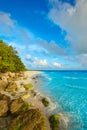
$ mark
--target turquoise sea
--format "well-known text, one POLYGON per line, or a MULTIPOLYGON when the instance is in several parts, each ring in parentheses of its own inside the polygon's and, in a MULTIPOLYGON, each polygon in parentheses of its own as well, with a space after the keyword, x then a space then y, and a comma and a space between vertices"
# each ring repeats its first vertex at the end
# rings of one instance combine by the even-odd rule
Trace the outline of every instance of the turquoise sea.
POLYGON ((40 88, 39 86, 40 91, 44 93, 45 95, 50 97, 56 105, 55 112, 61 112, 65 113, 68 117, 70 122, 68 125, 69 125, 69 130, 87 130, 87 71, 43 71, 43 72, 39 77, 41 81, 40 88))

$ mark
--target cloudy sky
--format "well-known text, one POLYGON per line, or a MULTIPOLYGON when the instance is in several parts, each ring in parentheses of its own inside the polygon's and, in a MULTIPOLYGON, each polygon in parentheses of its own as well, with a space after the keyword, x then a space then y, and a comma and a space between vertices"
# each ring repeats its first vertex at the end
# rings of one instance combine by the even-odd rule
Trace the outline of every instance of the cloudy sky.
POLYGON ((87 0, 0 0, 0 39, 4 39, 3 40, 10 45, 11 45, 17 49, 20 57, 27 67, 29 69, 46 69, 57 70, 62 69, 67 70, 67 69, 71 70, 76 69, 82 69, 86 70, 87 68, 87 0))

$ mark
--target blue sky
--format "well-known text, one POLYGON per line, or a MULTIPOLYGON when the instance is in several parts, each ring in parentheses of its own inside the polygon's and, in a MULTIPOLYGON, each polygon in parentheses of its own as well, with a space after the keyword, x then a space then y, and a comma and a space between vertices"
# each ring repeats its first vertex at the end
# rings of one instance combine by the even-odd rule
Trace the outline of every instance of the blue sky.
POLYGON ((22 60, 29 70, 30 69, 49 69, 53 70, 66 69, 87 69, 87 28, 87 0, 25 0, 1 0, 0 3, 0 39, 4 39, 3 40, 10 45, 11 45, 17 49, 22 60))

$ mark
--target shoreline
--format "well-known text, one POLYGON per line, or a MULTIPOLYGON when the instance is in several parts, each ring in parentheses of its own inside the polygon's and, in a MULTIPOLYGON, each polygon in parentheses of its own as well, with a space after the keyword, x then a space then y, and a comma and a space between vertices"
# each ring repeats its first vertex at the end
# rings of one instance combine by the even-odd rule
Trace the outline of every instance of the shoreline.
MULTIPOLYGON (((30 83, 34 85, 34 91, 36 94, 36 96, 34 97, 30 97, 30 96, 25 98, 25 101, 30 102, 31 101, 37 106, 39 106, 35 108, 39 108, 44 114, 47 118, 54 113, 55 113, 54 110, 55 110, 57 106, 56 106, 55 102, 53 103, 50 97, 46 95, 43 94, 43 92, 40 92, 39 89, 36 88, 38 81, 38 75, 42 74, 44 72, 38 71, 29 71, 25 72, 25 77, 26 75, 30 78, 27 80, 31 82, 30 83), (41 99, 43 98, 46 97, 49 101, 50 103, 48 107, 45 107, 42 102, 41 99)), ((59 116, 60 124, 60 130, 68 130, 69 119, 67 115, 67 113, 66 115, 63 111, 56 114, 60 115, 59 116)), ((48 130, 51 130, 51 128, 48 128, 48 130)))
POLYGON ((38 71, 26 71, 24 72, 16 73, 6 72, 8 73, 3 73, 1 78, 0 82, 3 86, 3 83, 8 84, 7 87, 6 86, 4 91, 2 87, 2 90, 0 90, 0 93, 5 95, 8 96, 9 96, 10 100, 14 102, 15 100, 19 100, 21 98, 24 102, 28 103, 29 108, 30 109, 28 110, 33 109, 33 110, 38 109, 43 113, 46 118, 47 130, 52 130, 51 126, 49 125, 51 125, 49 119, 50 116, 51 118, 51 115, 55 115, 55 113, 58 117, 59 123, 60 121, 60 126, 58 125, 59 130, 68 130, 67 124, 68 120, 66 116, 62 113, 58 113, 54 112, 55 108, 56 108, 56 104, 53 102, 52 101, 50 97, 46 95, 39 91, 39 89, 37 89, 37 85, 39 84, 39 75, 40 75, 44 72, 38 71), (45 99, 48 104, 46 107, 42 100, 45 99), (10 87, 9 84, 9 83, 11 83, 10 87))

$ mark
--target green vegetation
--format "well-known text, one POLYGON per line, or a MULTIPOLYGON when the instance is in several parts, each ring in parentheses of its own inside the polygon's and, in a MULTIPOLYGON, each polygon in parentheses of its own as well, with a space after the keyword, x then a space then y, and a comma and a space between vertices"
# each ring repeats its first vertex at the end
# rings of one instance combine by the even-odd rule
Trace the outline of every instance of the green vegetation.
POLYGON ((22 123, 18 123, 17 128, 14 129, 16 130, 21 130, 22 128, 22 123))
POLYGON ((24 84, 24 88, 28 90, 32 90, 34 88, 32 84, 24 84))
POLYGON ((28 110, 28 104, 29 103, 25 102, 23 107, 22 110, 23 112, 27 112, 28 110))
POLYGON ((5 72, 9 71, 13 72, 20 71, 25 71, 26 69, 24 65, 18 55, 17 56, 17 51, 11 46, 9 46, 6 44, 1 40, 0 41, 0 72, 5 72))
POLYGON ((42 101, 42 102, 46 108, 49 104, 49 102, 47 98, 43 98, 42 101))
POLYGON ((29 110, 25 113, 23 113, 18 116, 13 120, 11 122, 9 125, 9 130, 47 130, 46 127, 47 127, 46 124, 46 119, 42 112, 38 109, 31 109, 29 110), (19 124, 20 121, 22 125, 19 124), (18 128, 20 129, 17 129, 18 128))
POLYGON ((55 115, 50 116, 49 120, 51 125, 52 130, 59 130, 59 116, 57 114, 53 114, 55 115))

